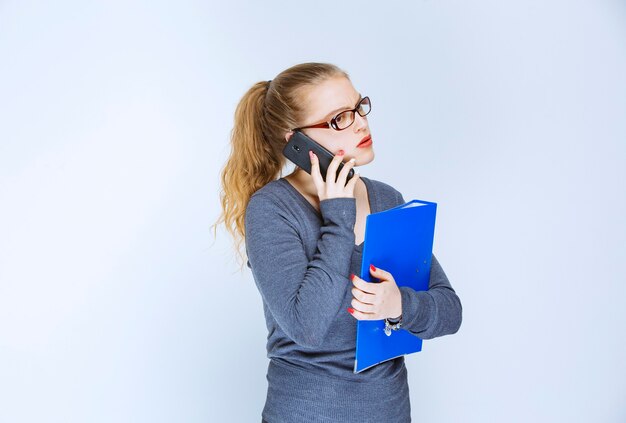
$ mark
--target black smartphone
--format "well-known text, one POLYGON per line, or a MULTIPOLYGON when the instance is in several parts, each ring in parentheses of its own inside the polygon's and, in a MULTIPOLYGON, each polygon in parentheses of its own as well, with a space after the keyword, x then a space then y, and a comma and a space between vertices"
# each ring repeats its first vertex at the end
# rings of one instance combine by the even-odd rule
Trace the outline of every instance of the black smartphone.
MULTIPOLYGON (((321 174, 324 181, 330 164, 334 157, 333 153, 328 150, 317 142, 300 131, 295 131, 290 138, 283 150, 283 155, 311 175, 311 163, 309 153, 310 149, 317 155, 321 174)), ((354 175, 354 169, 351 168, 347 176, 346 182, 350 180, 354 175)), ((344 165, 343 162, 338 165, 337 176, 338 176, 344 165)))

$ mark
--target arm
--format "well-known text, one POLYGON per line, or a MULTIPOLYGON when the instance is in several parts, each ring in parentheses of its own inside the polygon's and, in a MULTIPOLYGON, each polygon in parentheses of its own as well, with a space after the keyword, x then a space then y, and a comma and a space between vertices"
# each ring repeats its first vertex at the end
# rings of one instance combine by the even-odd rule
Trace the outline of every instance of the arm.
POLYGON ((429 339, 457 332, 462 322, 462 305, 437 259, 433 253, 431 265, 428 291, 416 291, 409 287, 400 287, 402 303, 403 328, 408 330, 415 335, 423 339, 429 339))
POLYGON ((320 201, 320 209, 323 219, 320 236, 315 253, 310 262, 307 257, 299 235, 286 212, 268 196, 254 195, 247 206, 245 218, 246 235, 245 239, 249 262, 256 283, 264 301, 275 320, 290 338, 302 346, 314 348, 321 344, 331 324, 340 310, 347 286, 350 262, 354 246, 354 226, 356 218, 356 198, 332 198, 320 201))
MULTIPOLYGON (((400 287, 402 303, 403 327, 422 339, 429 339, 440 336, 456 333, 460 327, 462 320, 462 306, 460 300, 451 285, 443 269, 434 255, 432 255, 429 283, 429 289, 425 291, 416 291, 409 287, 400 287)), ((404 204, 405 200, 399 192, 397 192, 399 204, 404 204)))

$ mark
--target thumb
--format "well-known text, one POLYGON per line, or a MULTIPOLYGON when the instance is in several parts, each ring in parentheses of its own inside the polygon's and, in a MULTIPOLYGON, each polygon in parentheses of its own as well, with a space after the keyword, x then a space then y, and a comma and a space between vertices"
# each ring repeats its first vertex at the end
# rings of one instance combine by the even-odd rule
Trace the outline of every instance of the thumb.
POLYGON ((372 264, 370 264, 370 271, 371 275, 377 278, 382 281, 388 281, 393 280, 393 276, 388 272, 382 269, 378 268, 377 268, 372 264))

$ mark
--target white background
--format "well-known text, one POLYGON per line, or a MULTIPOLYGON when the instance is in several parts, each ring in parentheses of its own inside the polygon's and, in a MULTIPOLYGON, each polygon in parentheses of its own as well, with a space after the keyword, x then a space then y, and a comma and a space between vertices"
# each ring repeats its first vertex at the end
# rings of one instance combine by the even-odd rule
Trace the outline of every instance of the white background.
POLYGON ((371 129, 377 158, 360 173, 395 186, 408 198, 438 202, 434 251, 464 304, 464 321, 458 334, 426 341, 422 352, 407 357, 413 416, 415 422, 626 422, 626 260, 626 4, 622 1, 519 1, 207 2, 177 1, 37 2, 0 0, 0 422, 259 422, 266 392, 265 326, 261 301, 248 268, 239 273, 230 238, 222 229, 214 240, 209 228, 219 214, 219 172, 228 155, 234 108, 248 87, 302 61, 332 62, 348 71, 357 90, 372 97, 371 129))

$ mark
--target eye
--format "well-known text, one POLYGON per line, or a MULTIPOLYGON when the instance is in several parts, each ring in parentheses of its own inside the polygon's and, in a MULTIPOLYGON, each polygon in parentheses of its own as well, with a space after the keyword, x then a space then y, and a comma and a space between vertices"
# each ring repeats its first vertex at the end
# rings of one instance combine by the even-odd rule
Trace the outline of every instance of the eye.
POLYGON ((354 119, 354 115, 352 111, 346 111, 341 113, 335 117, 335 123, 338 129, 344 129, 349 126, 350 126, 354 119))

